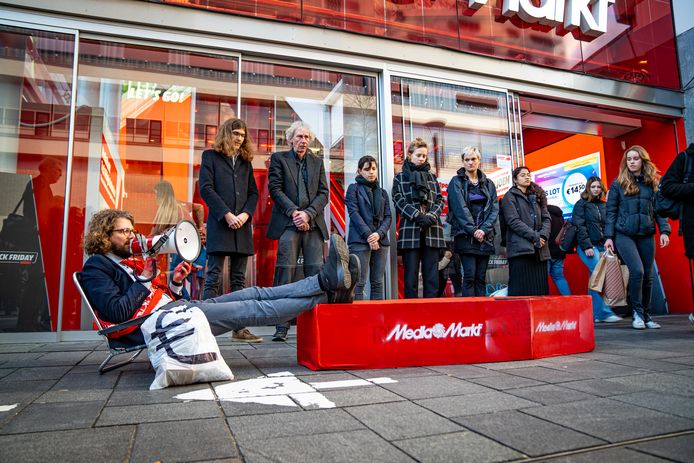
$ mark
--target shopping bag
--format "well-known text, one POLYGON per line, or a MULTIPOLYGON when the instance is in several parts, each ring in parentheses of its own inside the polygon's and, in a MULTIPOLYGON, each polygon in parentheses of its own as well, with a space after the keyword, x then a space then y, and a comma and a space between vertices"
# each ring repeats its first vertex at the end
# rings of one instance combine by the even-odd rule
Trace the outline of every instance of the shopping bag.
POLYGON ((173 385, 181 385, 202 382, 232 380, 233 374, 222 357, 205 315, 198 307, 179 306, 166 310, 158 310, 143 323, 141 328, 148 348, 148 355, 155 372, 155 378, 150 386, 150 390, 160 389, 173 385))
POLYGON ((627 294, 628 270, 626 266, 621 264, 618 257, 609 250, 605 252, 605 276, 602 294, 604 302, 609 306, 620 306, 627 305, 627 294))
POLYGON ((588 285, 589 289, 600 293, 603 291, 603 287, 605 278, 606 253, 603 253, 591 274, 588 285))

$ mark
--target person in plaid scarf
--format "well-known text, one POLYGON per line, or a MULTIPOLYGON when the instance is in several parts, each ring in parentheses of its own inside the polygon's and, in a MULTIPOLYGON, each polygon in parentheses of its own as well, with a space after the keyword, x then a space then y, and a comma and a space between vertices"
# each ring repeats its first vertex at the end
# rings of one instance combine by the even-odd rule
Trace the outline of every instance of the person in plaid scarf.
POLYGON ((446 247, 440 216, 443 208, 443 196, 436 177, 431 171, 431 167, 428 161, 428 145, 422 138, 417 138, 409 144, 401 172, 395 176, 393 183, 392 196, 399 219, 397 247, 403 259, 404 271, 404 286, 405 298, 417 298, 420 267, 423 281, 423 298, 436 298, 438 291, 438 265, 440 249, 446 247))

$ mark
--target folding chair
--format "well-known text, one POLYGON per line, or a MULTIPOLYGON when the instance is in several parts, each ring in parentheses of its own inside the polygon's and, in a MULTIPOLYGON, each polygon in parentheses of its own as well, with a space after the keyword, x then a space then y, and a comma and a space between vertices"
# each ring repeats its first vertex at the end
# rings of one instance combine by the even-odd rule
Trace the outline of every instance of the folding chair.
POLYGON ((101 364, 98 369, 98 373, 102 374, 125 365, 131 362, 147 347, 145 343, 136 345, 131 342, 122 341, 117 338, 109 338, 107 335, 132 326, 140 326, 151 314, 140 317, 106 328, 102 326, 83 289, 81 283, 81 272, 73 272, 73 281, 84 302, 91 313, 98 329, 97 333, 105 338, 109 349, 109 355, 101 364), (132 356, 122 362, 107 366, 111 359, 119 355, 132 353, 135 352, 132 356))

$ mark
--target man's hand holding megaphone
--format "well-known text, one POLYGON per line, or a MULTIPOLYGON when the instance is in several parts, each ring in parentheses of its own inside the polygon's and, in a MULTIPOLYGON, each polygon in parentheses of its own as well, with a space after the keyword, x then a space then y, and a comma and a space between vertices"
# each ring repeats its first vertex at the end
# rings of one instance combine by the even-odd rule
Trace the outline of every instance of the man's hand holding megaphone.
POLYGON ((173 282, 178 285, 182 284, 192 269, 192 264, 186 261, 181 261, 175 268, 173 272, 172 279, 173 282))

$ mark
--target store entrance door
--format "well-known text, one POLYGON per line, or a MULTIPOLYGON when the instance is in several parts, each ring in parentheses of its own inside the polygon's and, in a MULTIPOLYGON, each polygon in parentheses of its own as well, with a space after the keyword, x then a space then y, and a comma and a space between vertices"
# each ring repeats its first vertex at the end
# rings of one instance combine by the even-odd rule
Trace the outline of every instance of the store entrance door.
MULTIPOLYGON (((520 103, 524 162, 534 174, 534 179, 548 193, 548 202, 561 208, 565 219, 570 219, 574 203, 579 199, 588 178, 593 175, 599 175, 607 189, 617 176, 625 150, 638 144, 645 148, 660 171, 664 172, 678 152, 675 120, 584 106, 576 104, 520 96, 520 103)), ((691 295, 683 288, 689 288, 687 263, 681 238, 676 233, 677 225, 672 223, 671 246, 656 251, 656 263, 653 284, 651 313, 660 314, 685 310, 691 303, 691 295)), ((589 273, 576 254, 569 254, 565 260, 564 271, 572 294, 586 294, 589 273)), ((627 314, 629 308, 623 307, 615 310, 627 314)), ((558 294, 556 286, 551 284, 552 292, 558 294)))

